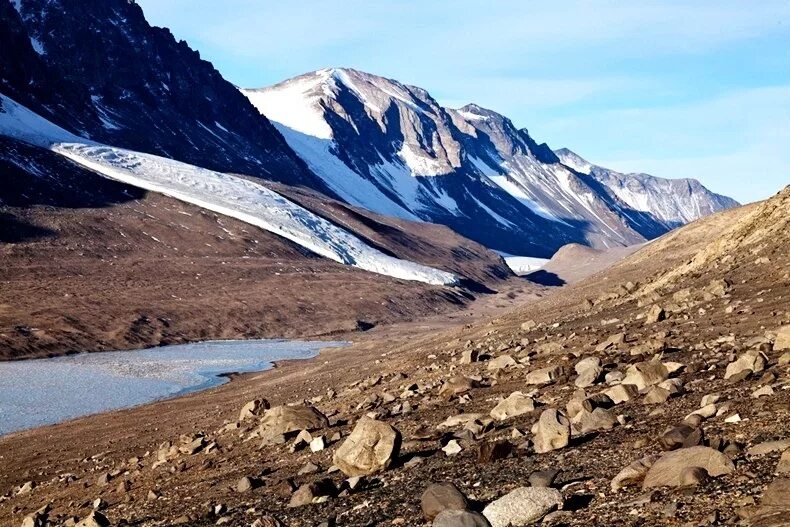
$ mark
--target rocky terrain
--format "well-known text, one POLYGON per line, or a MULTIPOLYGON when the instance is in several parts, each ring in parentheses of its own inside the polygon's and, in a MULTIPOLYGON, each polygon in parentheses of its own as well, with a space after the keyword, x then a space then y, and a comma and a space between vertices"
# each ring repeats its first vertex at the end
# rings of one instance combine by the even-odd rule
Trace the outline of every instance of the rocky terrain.
POLYGON ((717 214, 662 237, 617 265, 508 314, 447 325, 425 321, 368 332, 350 349, 326 351, 319 360, 281 365, 271 373, 243 376, 221 389, 0 438, 0 516, 6 525, 433 525, 437 526, 578 525, 726 525, 777 526, 790 524, 790 390, 790 328, 789 187, 768 201, 717 214))

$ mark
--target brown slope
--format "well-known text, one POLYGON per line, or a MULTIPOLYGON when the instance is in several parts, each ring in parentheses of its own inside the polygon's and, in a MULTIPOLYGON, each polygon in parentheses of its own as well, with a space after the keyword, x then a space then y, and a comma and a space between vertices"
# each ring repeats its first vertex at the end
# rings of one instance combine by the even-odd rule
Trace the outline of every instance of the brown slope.
MULTIPOLYGON (((166 197, 109 181, 57 158, 54 154, 4 139, 0 171, 3 181, 0 244, 0 359, 55 355, 69 352, 132 348, 201 339, 316 336, 431 314, 461 306, 473 298, 466 290, 437 287, 388 278, 343 266, 314 255, 285 240, 260 229, 166 197)), ((412 237, 408 222, 386 226, 379 218, 350 221, 395 255, 466 273, 491 285, 507 276, 498 268, 498 257, 476 246, 465 261, 454 252, 467 250, 468 242, 456 236, 443 240, 423 234, 431 229, 418 225, 412 237), (425 249, 406 249, 409 244, 431 246, 425 249)))

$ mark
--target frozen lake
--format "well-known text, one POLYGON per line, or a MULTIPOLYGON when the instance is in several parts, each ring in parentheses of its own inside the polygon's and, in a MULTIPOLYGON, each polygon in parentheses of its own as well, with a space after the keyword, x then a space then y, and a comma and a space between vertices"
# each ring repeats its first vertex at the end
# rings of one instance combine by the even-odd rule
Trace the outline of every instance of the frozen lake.
POLYGON ((72 418, 146 403, 208 388, 227 382, 224 373, 268 370, 274 361, 288 359, 304 359, 314 357, 321 348, 343 346, 342 342, 318 342, 275 340, 252 340, 248 341, 211 341, 131 351, 119 351, 72 355, 64 357, 13 362, 0 362, 0 435, 15 431, 59 422, 72 418))

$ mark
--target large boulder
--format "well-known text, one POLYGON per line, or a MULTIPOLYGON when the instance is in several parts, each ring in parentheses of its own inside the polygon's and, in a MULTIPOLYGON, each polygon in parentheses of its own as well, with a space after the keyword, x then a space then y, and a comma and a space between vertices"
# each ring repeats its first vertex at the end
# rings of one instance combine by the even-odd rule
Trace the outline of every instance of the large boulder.
POLYGON ((574 383, 578 388, 584 388, 592 386, 600 377, 603 370, 601 366, 601 360, 597 357, 588 357, 578 362, 575 366, 577 377, 574 383))
POLYGON ((607 409, 601 408, 596 408, 590 412, 583 408, 571 418, 571 424, 574 434, 579 435, 584 435, 594 431, 607 430, 614 428, 618 422, 614 413, 607 409))
POLYGON ((636 386, 638 390, 642 390, 647 387, 660 383, 668 378, 669 372, 665 365, 659 361, 645 361, 631 365, 626 371, 626 376, 620 383, 624 385, 632 385, 636 386))
POLYGON ((353 431, 341 446, 335 452, 333 460, 335 465, 345 474, 350 477, 371 475, 386 470, 397 456, 400 448, 401 436, 399 432, 387 423, 364 416, 357 423, 353 431))
POLYGON ((535 407, 533 399, 519 391, 512 393, 493 408, 490 413, 491 417, 500 421, 506 419, 533 411, 535 407))
POLYGON ((550 488, 520 487, 492 502, 484 508, 483 514, 493 527, 522 527, 535 523, 556 508, 561 508, 563 504, 562 494, 558 490, 550 488))
POLYGON ((435 483, 428 486, 421 496, 421 508, 426 519, 432 520, 443 511, 448 510, 465 510, 468 505, 467 499, 458 489, 453 483, 435 483))
POLYGON ((303 430, 316 430, 328 426, 328 420, 326 416, 312 406, 306 405, 296 405, 292 406, 278 406, 270 409, 265 412, 261 420, 259 428, 259 434, 265 438, 282 435, 303 430))
POLYGON ((544 453, 567 446, 570 438, 570 424, 568 420, 562 413, 555 409, 550 408, 543 411, 538 421, 534 424, 532 428, 534 448, 536 453, 544 453))
POLYGON ((765 355, 758 350, 749 350, 743 354, 735 361, 727 365, 724 378, 728 379, 747 370, 753 373, 762 371, 765 367, 767 361, 765 355))
POLYGON ((683 477, 684 470, 690 467, 699 467, 705 470, 709 476, 714 477, 730 473, 735 468, 731 460, 726 456, 713 448, 702 446, 695 446, 688 448, 683 448, 666 453, 652 465, 646 475, 643 484, 643 489, 665 486, 681 486, 683 482, 683 477))

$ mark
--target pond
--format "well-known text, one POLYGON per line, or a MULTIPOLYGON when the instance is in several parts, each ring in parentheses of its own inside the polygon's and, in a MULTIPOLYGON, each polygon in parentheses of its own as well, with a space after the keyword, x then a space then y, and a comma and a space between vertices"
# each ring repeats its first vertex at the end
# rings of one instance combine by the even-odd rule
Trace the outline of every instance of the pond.
POLYGON ((271 340, 249 340, 245 341, 211 341, 139 350, 86 353, 54 358, 0 363, 0 434, 56 423, 73 418, 133 406, 209 388, 229 381, 224 374, 266 370, 273 366, 273 361, 314 357, 321 348, 344 346, 342 342, 271 340))

